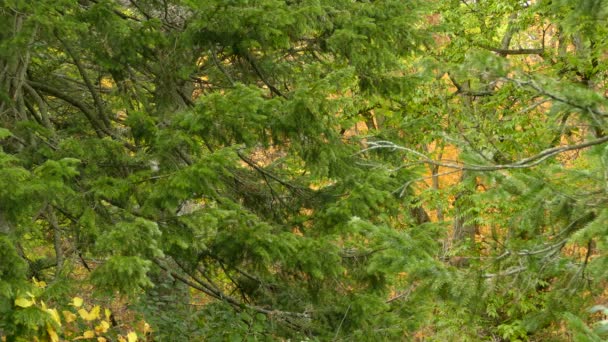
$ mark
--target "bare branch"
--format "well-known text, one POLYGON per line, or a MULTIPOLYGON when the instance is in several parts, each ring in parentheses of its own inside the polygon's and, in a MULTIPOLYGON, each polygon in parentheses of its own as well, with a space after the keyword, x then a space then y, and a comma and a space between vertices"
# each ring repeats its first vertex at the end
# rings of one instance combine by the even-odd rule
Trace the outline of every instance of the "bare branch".
POLYGON ((56 216, 52 207, 48 205, 47 210, 47 218, 50 224, 53 231, 54 241, 54 247, 56 260, 55 263, 56 268, 55 272, 55 276, 58 277, 61 272, 63 266, 64 258, 64 253, 62 249, 61 242, 61 232, 56 216))
POLYGON ((362 153, 376 149, 382 149, 401 150, 414 155, 420 158, 419 162, 447 168, 465 171, 494 171, 508 169, 520 169, 533 167, 541 163, 551 157, 568 151, 577 150, 601 144, 608 142, 608 135, 601 138, 574 145, 568 145, 551 148, 544 150, 537 154, 510 164, 486 165, 446 163, 434 160, 422 153, 409 148, 398 145, 388 141, 381 141, 369 142, 367 147, 358 153, 362 153))
POLYGON ((495 52, 500 55, 502 56, 511 55, 532 55, 530 54, 536 55, 543 56, 545 52, 544 48, 528 49, 512 49, 496 48, 485 45, 478 45, 479 47, 495 52))
POLYGON ((495 273, 487 273, 482 275, 483 278, 488 278, 501 277, 508 276, 523 272, 528 268, 521 266, 519 267, 514 267, 507 270, 503 272, 495 273))

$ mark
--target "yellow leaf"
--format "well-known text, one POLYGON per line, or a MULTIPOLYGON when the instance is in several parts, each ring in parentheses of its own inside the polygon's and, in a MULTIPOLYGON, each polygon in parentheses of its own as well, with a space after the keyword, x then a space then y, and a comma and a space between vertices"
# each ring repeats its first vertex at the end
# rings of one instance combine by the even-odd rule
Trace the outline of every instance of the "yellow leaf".
POLYGON ((22 308, 26 308, 31 306, 35 303, 34 302, 33 300, 29 300, 25 298, 20 297, 20 298, 15 299, 15 305, 22 308))
POLYGON ((72 305, 76 307, 81 307, 83 304, 83 299, 79 297, 74 297, 72 301, 72 305))
POLYGON ((97 340, 99 342, 107 342, 107 339, 103 337, 98 337, 97 340))
POLYGON ((62 311, 62 313, 66 321, 66 323, 70 323, 76 320, 77 316, 73 313, 68 311, 62 311))
POLYGON ((78 312, 83 319, 87 321, 92 321, 99 318, 100 316, 100 308, 99 306, 95 306, 90 312, 88 312, 84 309, 79 309, 78 312))
POLYGON ((36 287, 41 288, 45 288, 47 286, 46 282, 42 281, 38 281, 34 276, 32 279, 32 281, 36 287))
POLYGON ((84 332, 82 337, 87 338, 91 338, 95 337, 95 332, 90 330, 84 332))
POLYGON ((56 332, 52 327, 47 325, 47 329, 46 329, 49 336, 50 341, 53 342, 59 342, 59 338, 57 333, 56 332))
POLYGON ((61 322, 59 314, 57 310, 55 309, 46 309, 46 310, 56 322, 60 325, 61 325, 61 322))
POLYGON ((111 320, 111 312, 108 308, 104 309, 105 318, 107 321, 111 320))
POLYGON ((137 340, 137 336, 135 332, 129 332, 127 335, 128 342, 136 342, 137 340))
POLYGON ((95 327, 95 330, 98 334, 107 332, 110 327, 110 324, 106 321, 101 321, 100 324, 95 327))
POLYGON ((118 336, 118 341, 121 342, 127 342, 127 341, 124 337, 120 336, 118 336))

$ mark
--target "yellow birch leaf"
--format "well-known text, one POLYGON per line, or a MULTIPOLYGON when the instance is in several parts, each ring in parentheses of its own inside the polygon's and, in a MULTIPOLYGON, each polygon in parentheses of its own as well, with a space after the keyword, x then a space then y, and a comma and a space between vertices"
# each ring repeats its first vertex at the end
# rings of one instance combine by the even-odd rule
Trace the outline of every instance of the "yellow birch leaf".
POLYGON ((110 327, 110 324, 106 321, 101 321, 100 324, 95 327, 95 331, 99 334, 107 332, 110 327))
POLYGON ((72 301, 72 305, 76 307, 81 307, 83 304, 83 299, 79 297, 74 297, 72 301))
POLYGON ((80 309, 79 308, 78 313, 84 320, 86 316, 87 318, 89 314, 85 309, 84 309, 80 309))
POLYGON ((94 338, 95 336, 95 332, 90 330, 84 332, 82 337, 87 338, 94 338))
POLYGON ((42 281, 38 281, 34 276, 32 279, 32 281, 36 287, 41 288, 45 288, 47 286, 46 282, 42 281))
POLYGON ((83 319, 87 321, 92 321, 99 318, 100 316, 100 308, 99 306, 95 306, 90 312, 88 312, 84 309, 79 309, 78 312, 83 319))
POLYGON ((108 321, 112 320, 111 319, 111 312, 108 308, 104 309, 105 319, 108 321))
POLYGON ((124 337, 120 336, 118 336, 118 341, 121 342, 127 342, 127 341, 124 337))
POLYGON ((34 301, 21 297, 16 299, 15 300, 15 305, 22 308, 26 308, 32 306, 34 303, 34 301))
POLYGON ((135 332, 129 332, 127 335, 128 342, 136 342, 137 340, 137 336, 135 332))
POLYGON ((98 337, 97 340, 99 342, 107 342, 107 339, 103 337, 98 337))
POLYGON ((56 322, 60 325, 61 325, 61 320, 58 311, 55 309, 46 309, 46 310, 56 322))
POLYGON ((70 323, 76 320, 77 316, 73 313, 69 311, 62 311, 62 313, 65 319, 66 323, 70 323))
POLYGON ((59 338, 57 333, 56 332, 51 326, 47 325, 47 329, 46 329, 49 336, 50 341, 53 342, 59 342, 59 338))

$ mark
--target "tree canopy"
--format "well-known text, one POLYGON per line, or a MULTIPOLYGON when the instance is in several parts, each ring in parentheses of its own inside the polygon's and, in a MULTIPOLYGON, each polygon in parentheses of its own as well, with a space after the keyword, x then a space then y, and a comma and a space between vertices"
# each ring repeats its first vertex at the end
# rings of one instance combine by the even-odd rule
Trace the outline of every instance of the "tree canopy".
POLYGON ((85 339, 101 341, 242 341, 289 340, 300 341, 463 340, 524 341, 557 340, 600 341, 607 337, 608 231, 608 1, 600 0, 355 1, 347 0, 43 0, 33 1, 5 0, 0 6, 0 333, 2 341, 51 341, 85 339))

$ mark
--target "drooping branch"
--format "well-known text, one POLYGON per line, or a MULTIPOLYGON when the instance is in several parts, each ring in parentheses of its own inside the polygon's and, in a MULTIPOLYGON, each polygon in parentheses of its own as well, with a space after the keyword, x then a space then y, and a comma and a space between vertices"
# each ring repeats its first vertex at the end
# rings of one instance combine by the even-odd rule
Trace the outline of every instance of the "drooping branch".
POLYGON ((539 94, 547 97, 555 101, 563 103, 575 108, 580 109, 586 112, 603 117, 608 117, 608 113, 600 111, 596 109, 589 106, 578 104, 568 99, 558 95, 552 93, 544 89, 535 82, 531 80, 527 81, 524 81, 511 78, 502 78, 502 80, 509 82, 513 82, 519 86, 526 87, 526 86, 531 88, 538 92, 539 94))
POLYGON ((64 101, 80 110, 85 116, 92 126, 99 138, 106 136, 112 137, 114 139, 121 142, 126 148, 132 151, 137 151, 136 147, 130 143, 121 139, 112 132, 107 129, 102 123, 97 120, 94 110, 86 104, 71 96, 60 91, 53 87, 37 82, 29 80, 28 83, 31 87, 42 92, 55 97, 64 101))
POLYGON ((161 260, 156 259, 152 261, 159 267, 170 274, 173 277, 183 283, 216 299, 224 301, 238 310, 245 308, 270 316, 281 318, 285 318, 292 317, 297 318, 310 319, 310 314, 305 312, 305 313, 292 312, 279 310, 268 309, 253 305, 249 305, 241 302, 232 297, 227 295, 220 291, 214 289, 210 286, 206 286, 197 282, 192 281, 176 272, 162 262, 161 260))
POLYGON ((264 177, 270 178, 282 185, 293 192, 301 191, 305 189, 298 187, 283 180, 258 165, 253 161, 246 157, 237 149, 237 154, 241 160, 258 172, 264 177))
POLYGON ((93 99, 99 117, 104 125, 106 129, 110 129, 111 125, 105 113, 105 107, 101 98, 95 90, 93 85, 91 81, 87 75, 83 65, 78 56, 73 50, 69 44, 63 39, 60 36, 57 32, 55 32, 56 38, 61 42, 69 56, 71 57, 79 72, 83 80, 93 99))
POLYGON ((252 67, 257 76, 258 76, 261 80, 271 91, 273 93, 278 96, 286 98, 286 97, 282 92, 269 82, 262 71, 259 67, 256 60, 255 59, 248 51, 243 52, 243 56, 252 67))
POLYGON ((104 133, 110 135, 104 129, 101 124, 96 118, 94 111, 86 104, 73 97, 66 94, 58 90, 54 87, 49 86, 45 84, 33 81, 29 80, 31 81, 27 81, 29 85, 33 88, 49 95, 53 96, 66 102, 80 110, 82 112, 93 127, 99 137, 103 139, 104 133))

